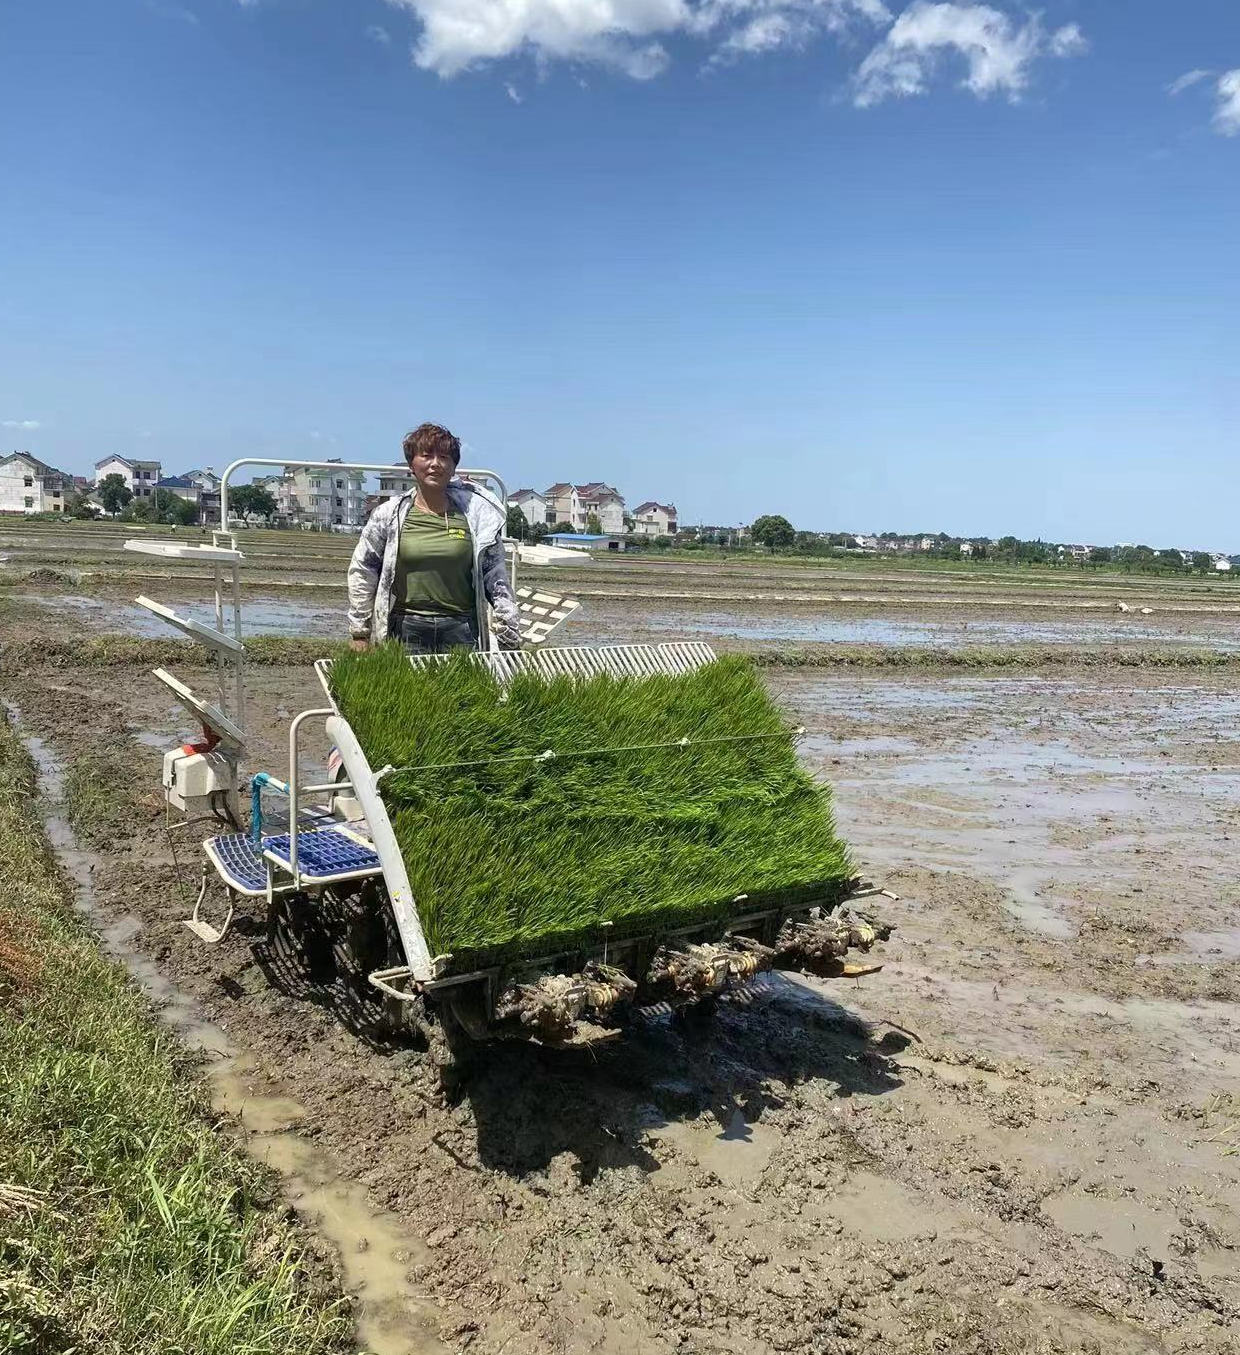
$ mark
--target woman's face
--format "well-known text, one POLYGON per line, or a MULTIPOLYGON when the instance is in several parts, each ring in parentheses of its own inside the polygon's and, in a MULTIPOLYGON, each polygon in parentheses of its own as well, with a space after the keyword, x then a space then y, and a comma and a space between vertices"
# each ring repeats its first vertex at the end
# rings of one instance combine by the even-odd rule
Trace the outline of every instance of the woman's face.
POLYGON ((455 470, 455 462, 449 453, 438 450, 425 451, 420 449, 414 453, 409 462, 411 470, 419 485, 435 488, 443 488, 449 483, 455 470))

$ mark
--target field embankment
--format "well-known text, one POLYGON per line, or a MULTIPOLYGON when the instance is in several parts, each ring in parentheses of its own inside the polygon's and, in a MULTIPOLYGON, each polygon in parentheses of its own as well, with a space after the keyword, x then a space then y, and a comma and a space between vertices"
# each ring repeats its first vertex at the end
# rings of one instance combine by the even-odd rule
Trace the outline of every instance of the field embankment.
POLYGON ((105 958, 73 909, 73 888, 52 855, 38 816, 35 772, 16 732, 0 717, 0 1349, 18 1355, 71 1351, 116 1355, 178 1351, 215 1355, 286 1351, 318 1355, 349 1349, 352 1323, 324 1262, 315 1260, 276 1204, 269 1178, 212 1126, 202 1085, 175 1041, 121 967, 105 958))

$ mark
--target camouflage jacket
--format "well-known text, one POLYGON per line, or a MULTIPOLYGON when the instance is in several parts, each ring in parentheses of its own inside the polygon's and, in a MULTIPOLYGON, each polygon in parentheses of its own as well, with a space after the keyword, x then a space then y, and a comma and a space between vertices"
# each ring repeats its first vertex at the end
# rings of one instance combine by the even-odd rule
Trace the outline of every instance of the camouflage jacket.
MULTIPOLYGON (((474 555, 475 610, 481 649, 490 648, 489 605, 500 649, 520 648, 519 615, 507 569, 503 543, 505 515, 496 497, 479 486, 456 479, 447 486, 452 506, 466 517, 471 536, 474 555)), ((394 589, 400 532, 414 499, 413 490, 377 506, 364 526, 348 570, 348 623, 351 637, 379 643, 389 638, 395 609, 394 589)))

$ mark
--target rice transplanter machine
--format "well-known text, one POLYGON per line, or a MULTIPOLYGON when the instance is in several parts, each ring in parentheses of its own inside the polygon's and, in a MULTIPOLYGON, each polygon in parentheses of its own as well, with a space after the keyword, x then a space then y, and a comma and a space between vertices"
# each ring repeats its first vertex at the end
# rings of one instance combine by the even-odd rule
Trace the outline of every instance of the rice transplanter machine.
MULTIPOLYGON (((855 959, 891 931, 862 907, 886 892, 854 878, 774 899, 737 896, 724 921, 612 940, 605 923, 591 944, 473 970, 430 951, 380 787, 385 769, 374 769, 331 694, 329 659, 315 663, 326 703, 300 712, 289 721, 287 774, 255 771, 242 795, 247 746, 240 568, 244 558, 228 520, 228 481, 240 467, 273 464, 249 457, 232 463, 221 476, 221 525, 208 545, 156 539, 126 541, 126 550, 208 564, 214 573, 214 628, 141 595, 138 604, 213 652, 217 670, 215 700, 208 700, 161 667, 153 674, 200 727, 201 734, 164 754, 163 783, 171 830, 211 821, 225 829, 204 839, 200 889, 187 927, 204 942, 216 945, 229 933, 237 910, 265 905, 268 923, 372 993, 388 1022, 420 1029, 439 1065, 449 1067, 472 1042, 506 1036, 569 1046, 612 1037, 633 1009, 703 1007, 767 970, 782 969, 828 976, 861 976, 882 967, 855 959), (326 777, 302 780, 303 727, 318 720, 334 751, 326 777), (222 887, 227 903, 218 926, 207 920, 205 906, 213 880, 222 887)), ((520 585, 521 564, 583 563, 581 552, 507 541, 521 615, 521 652, 482 651, 473 656, 503 684, 521 671, 550 677, 631 676, 684 673, 714 660, 712 647, 699 641, 593 647, 554 647, 546 641, 580 606, 575 599, 520 585)), ((286 467, 392 473, 393 466, 304 460, 286 467)), ((505 485, 492 470, 469 470, 460 473, 488 486, 507 504, 505 485)))

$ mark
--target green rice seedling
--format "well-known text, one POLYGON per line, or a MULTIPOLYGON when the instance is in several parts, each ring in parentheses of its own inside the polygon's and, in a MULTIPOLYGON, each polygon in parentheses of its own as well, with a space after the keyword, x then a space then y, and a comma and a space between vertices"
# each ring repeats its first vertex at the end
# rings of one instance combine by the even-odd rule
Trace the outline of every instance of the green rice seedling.
POLYGON ((374 768, 391 767, 381 784, 431 950, 458 958, 549 949, 599 939, 604 922, 615 937, 727 916, 737 898, 836 888, 852 874, 847 851, 835 834, 827 788, 813 782, 797 761, 790 729, 746 659, 722 659, 686 675, 576 680, 521 674, 504 689, 486 668, 461 655, 441 664, 413 667, 396 644, 338 659, 332 669, 333 693, 374 768))

